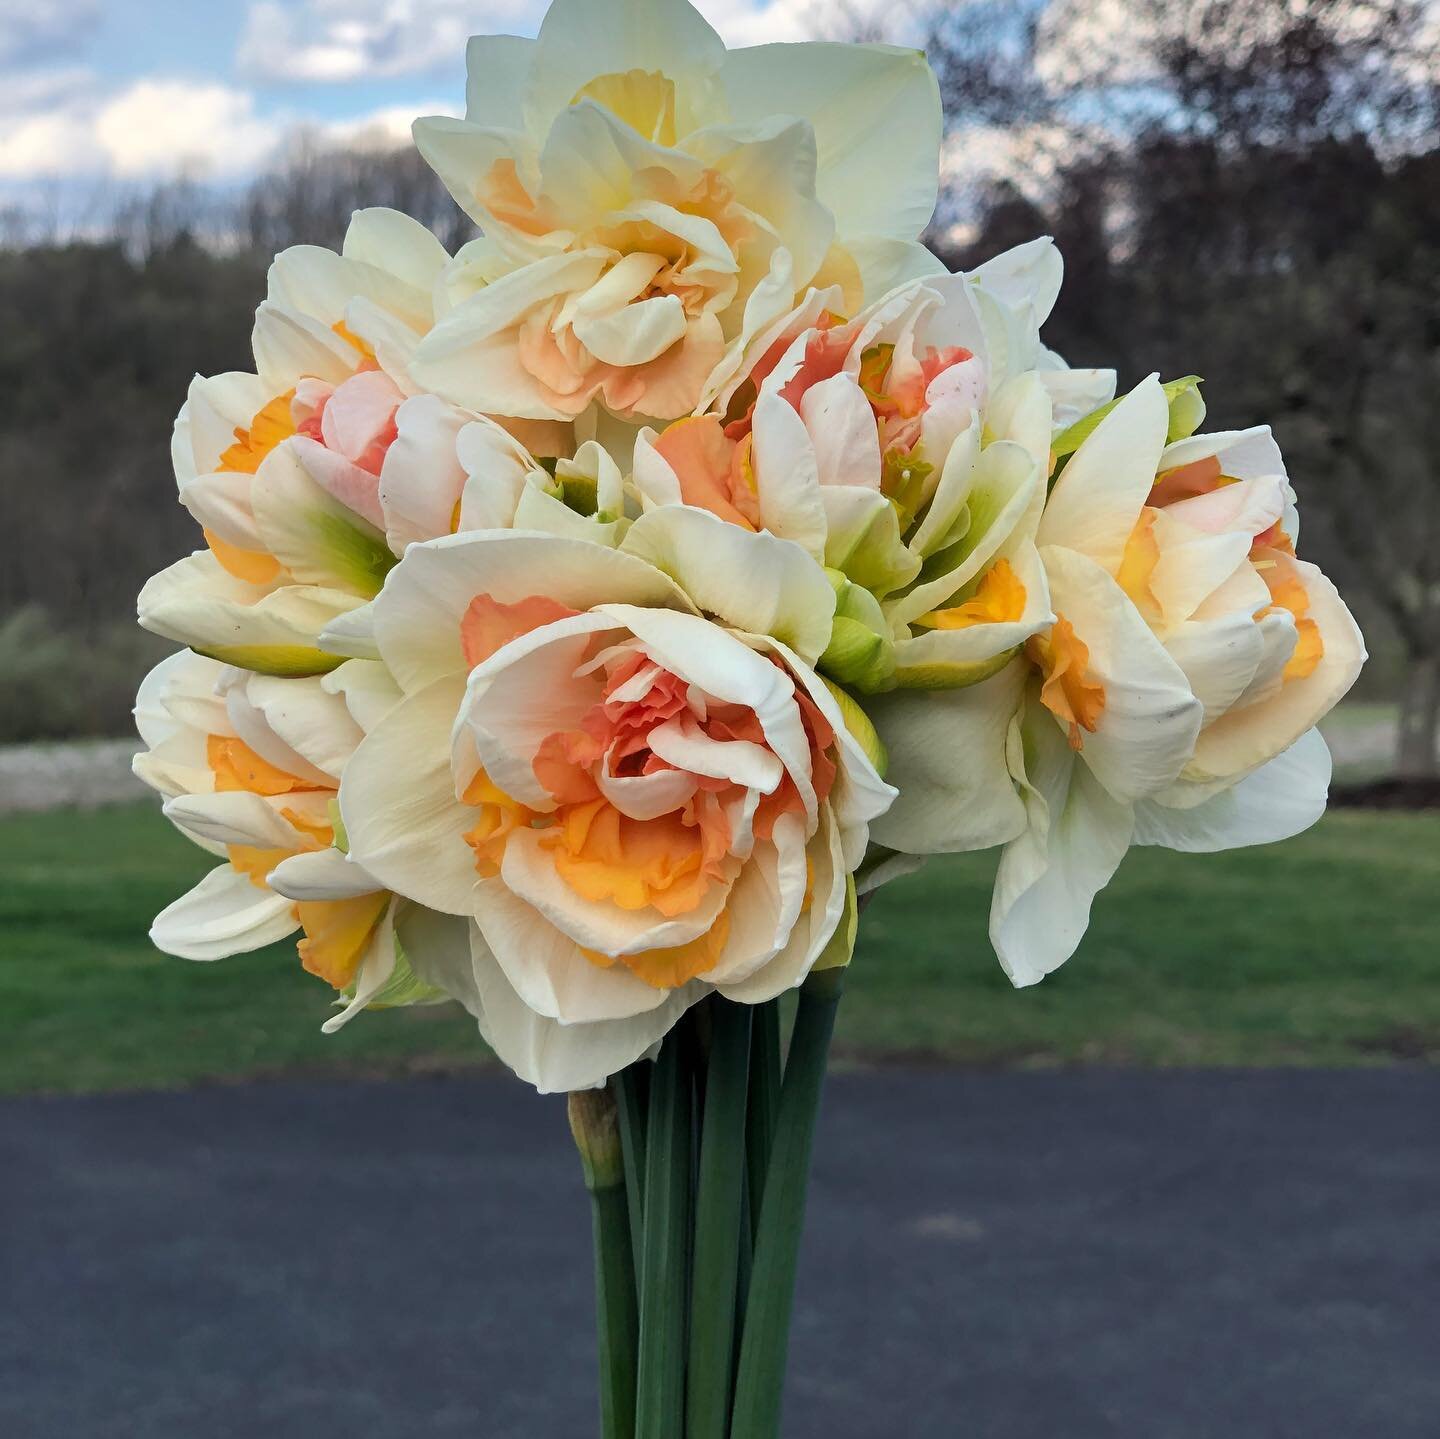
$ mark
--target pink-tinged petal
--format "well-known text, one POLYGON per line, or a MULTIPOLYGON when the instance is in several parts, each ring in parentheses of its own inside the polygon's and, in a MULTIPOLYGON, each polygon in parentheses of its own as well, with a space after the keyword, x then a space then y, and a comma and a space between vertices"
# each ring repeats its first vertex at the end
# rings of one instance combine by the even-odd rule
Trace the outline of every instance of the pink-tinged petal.
POLYGON ((842 373, 809 388, 801 399, 800 410, 815 453, 818 479, 821 485, 856 486, 879 490, 881 480, 881 460, 878 429, 871 405, 852 377, 842 373))
POLYGON ((298 436, 288 442, 306 472, 325 493, 378 530, 385 528, 385 514, 379 495, 380 482, 378 475, 355 464, 343 455, 303 436, 298 436))

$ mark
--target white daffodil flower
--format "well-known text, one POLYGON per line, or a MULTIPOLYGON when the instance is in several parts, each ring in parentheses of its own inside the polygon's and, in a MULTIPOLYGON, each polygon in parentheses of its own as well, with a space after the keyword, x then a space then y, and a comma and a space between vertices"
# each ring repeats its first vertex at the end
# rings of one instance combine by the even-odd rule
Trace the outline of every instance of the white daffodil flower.
POLYGON ((857 714, 847 715, 811 667, 828 640, 834 599, 827 577, 796 544, 746 532, 698 509, 678 505, 637 520, 617 549, 558 535, 493 531, 412 544, 368 613, 374 644, 405 696, 367 735, 345 767, 339 800, 352 856, 389 889, 439 913, 471 920, 471 946, 414 953, 417 974, 468 1004, 499 1056, 542 1090, 593 1086, 652 1047, 691 1003, 712 992, 755 1003, 799 984, 844 927, 870 823, 894 798, 872 764, 873 737, 857 714))
MULTIPOLYGON (((1062 466, 1032 536, 1054 616, 1000 673, 973 687, 934 695, 900 692, 876 697, 870 712, 889 751, 901 799, 873 828, 878 842, 911 854, 1004 845, 992 906, 991 936, 1003 966, 1016 984, 1031 984, 1069 958, 1084 933, 1093 896, 1108 882, 1131 842, 1207 851, 1280 840, 1314 823, 1325 807, 1330 757, 1314 726, 1352 684, 1365 657, 1361 634, 1328 579, 1294 557, 1294 499, 1268 428, 1167 441, 1172 418, 1165 393, 1152 376, 1111 409, 1062 466)), ((978 629, 996 621, 971 600, 963 622, 978 629)), ((1025 580, 1018 569, 998 583, 991 568, 992 599, 1025 580)))
POLYGON ((263 947, 298 932, 301 964, 341 993, 343 1009, 323 1026, 332 1031, 368 1005, 406 1003, 432 997, 412 977, 398 937, 416 917, 338 845, 336 798, 341 771, 365 733, 400 697, 381 665, 352 660, 322 678, 283 678, 249 673, 182 650, 156 667, 141 685, 135 712, 145 749, 135 757, 134 772, 165 798, 164 813, 188 838, 225 861, 156 918, 150 934, 158 948, 183 958, 210 961, 263 947))
POLYGON ((686 0, 556 0, 534 40, 485 35, 470 42, 466 119, 426 118, 415 125, 416 144, 484 234, 459 252, 443 286, 450 309, 420 346, 411 369, 423 385, 474 411, 540 419, 573 419, 597 401, 618 416, 669 420, 689 413, 732 371, 749 339, 796 306, 808 290, 839 283, 851 310, 901 281, 942 268, 917 241, 936 205, 941 112, 937 84, 921 52, 885 46, 817 43, 761 46, 731 52, 686 0))

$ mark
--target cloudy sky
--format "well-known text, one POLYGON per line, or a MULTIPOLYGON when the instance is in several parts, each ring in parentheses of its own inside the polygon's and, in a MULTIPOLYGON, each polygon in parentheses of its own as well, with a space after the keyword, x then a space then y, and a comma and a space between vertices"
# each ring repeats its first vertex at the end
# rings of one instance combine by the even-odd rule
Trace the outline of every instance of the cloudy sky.
MULTIPOLYGON (((457 113, 463 102, 465 38, 476 32, 534 33, 545 5, 534 0, 0 0, 0 187, 12 189, 56 180, 121 182, 170 178, 182 172, 223 182, 253 173, 293 129, 304 126, 341 140, 383 132, 399 138, 417 113, 457 113)), ((817 0, 699 0, 699 6, 731 45, 804 38, 813 26, 817 0)))

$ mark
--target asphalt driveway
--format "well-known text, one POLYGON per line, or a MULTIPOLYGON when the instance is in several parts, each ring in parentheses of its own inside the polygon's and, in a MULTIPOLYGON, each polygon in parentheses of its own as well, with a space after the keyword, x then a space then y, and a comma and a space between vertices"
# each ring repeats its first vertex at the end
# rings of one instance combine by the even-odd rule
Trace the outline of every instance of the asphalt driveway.
MULTIPOLYGON (((797 1314, 788 1439, 1031 1439, 1353 1439, 1435 1439, 1440 1423, 1440 1072, 1391 1070, 1342 1073, 874 1073, 833 1078, 819 1148, 797 1314)), ((0 1114, 0 1433, 11 1439, 449 1439, 593 1439, 589 1222, 561 1105, 497 1077, 365 1084, 271 1084, 177 1094, 3 1101, 0 1114)))

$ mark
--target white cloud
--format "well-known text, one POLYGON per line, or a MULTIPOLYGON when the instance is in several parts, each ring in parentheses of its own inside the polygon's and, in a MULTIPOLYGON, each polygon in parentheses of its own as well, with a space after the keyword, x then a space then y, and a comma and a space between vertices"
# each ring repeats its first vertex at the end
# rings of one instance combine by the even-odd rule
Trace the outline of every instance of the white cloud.
POLYGON ((545 8, 538 0, 499 0, 479 6, 471 0, 254 0, 248 10, 236 60, 241 73, 270 82, 333 83, 425 73, 462 64, 467 37, 482 30, 533 33, 545 8))
POLYGON ((282 133, 276 122, 256 116, 252 94, 219 84, 192 85, 177 81, 142 80, 100 108, 94 118, 94 134, 112 172, 121 177, 169 173, 179 169, 226 177, 255 169, 275 147, 282 133))
POLYGON ((435 100, 389 105, 340 120, 316 121, 292 111, 262 116, 250 91, 218 84, 198 85, 167 78, 145 79, 108 98, 95 95, 93 77, 83 70, 31 85, 28 104, 13 104, 17 96, 0 97, 0 180, 30 180, 52 177, 167 180, 180 174, 222 180, 241 179, 260 170, 291 138, 301 133, 323 146, 383 150, 410 144, 410 125, 416 115, 458 113, 454 106, 435 100))
POLYGON ((334 146, 365 151, 382 151, 405 147, 412 143, 411 128, 414 119, 420 115, 443 115, 460 116, 462 107, 443 101, 428 101, 413 105, 390 105, 355 117, 307 128, 310 134, 318 134, 323 142, 334 146))

